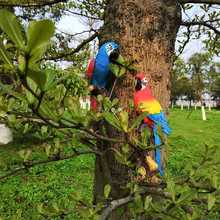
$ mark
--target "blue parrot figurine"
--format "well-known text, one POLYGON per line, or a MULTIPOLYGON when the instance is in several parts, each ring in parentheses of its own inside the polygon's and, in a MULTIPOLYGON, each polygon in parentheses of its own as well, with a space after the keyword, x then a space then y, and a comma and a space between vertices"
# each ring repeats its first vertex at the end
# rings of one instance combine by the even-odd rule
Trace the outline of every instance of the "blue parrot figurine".
POLYGON ((119 55, 119 45, 117 44, 113 41, 108 41, 101 46, 95 59, 95 64, 93 73, 91 81, 91 84, 99 89, 106 88, 108 84, 110 76, 111 76, 110 68, 110 64, 112 59, 117 59, 117 58, 119 55))

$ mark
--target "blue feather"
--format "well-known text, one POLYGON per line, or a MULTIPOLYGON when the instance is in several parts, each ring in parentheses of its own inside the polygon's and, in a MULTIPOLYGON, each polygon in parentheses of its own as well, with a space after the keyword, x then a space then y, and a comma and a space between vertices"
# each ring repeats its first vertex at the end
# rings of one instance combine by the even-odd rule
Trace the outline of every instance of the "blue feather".
MULTIPOLYGON (((158 126, 160 126, 162 130, 162 131, 165 135, 169 135, 171 132, 171 128, 170 128, 163 112, 159 112, 161 113, 148 115, 148 119, 149 117, 153 122, 154 120, 154 125, 152 130, 153 132, 154 140, 154 144, 155 146, 159 146, 163 143, 162 142, 159 136, 158 131, 158 126)), ((161 176, 165 175, 164 174, 164 172, 161 159, 161 152, 160 148, 157 148, 155 151, 155 160, 158 165, 158 169, 160 173, 161 176)))
POLYGON ((119 48, 119 45, 112 41, 109 41, 107 42, 101 46, 96 57, 95 62, 94 72, 92 77, 91 84, 99 88, 106 88, 110 73, 110 69, 109 67, 110 61, 109 56, 112 51, 119 48))

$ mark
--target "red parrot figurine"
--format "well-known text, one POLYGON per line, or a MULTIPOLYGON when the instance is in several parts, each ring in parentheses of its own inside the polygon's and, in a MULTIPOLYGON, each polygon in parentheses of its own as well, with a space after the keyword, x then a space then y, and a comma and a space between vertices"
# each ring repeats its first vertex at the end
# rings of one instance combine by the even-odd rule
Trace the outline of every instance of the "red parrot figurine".
MULTIPOLYGON (((171 131, 160 104, 153 95, 147 79, 146 80, 145 74, 142 72, 136 75, 136 84, 134 96, 134 103, 136 111, 140 113, 143 112, 147 112, 148 116, 144 119, 144 123, 148 125, 149 129, 150 128, 153 135, 154 143, 155 146, 160 146, 162 143, 158 133, 158 127, 161 126, 162 131, 165 135, 169 135, 171 131)), ((164 172, 161 159, 161 153, 159 148, 157 148, 155 152, 155 158, 161 176, 163 176, 164 172)))

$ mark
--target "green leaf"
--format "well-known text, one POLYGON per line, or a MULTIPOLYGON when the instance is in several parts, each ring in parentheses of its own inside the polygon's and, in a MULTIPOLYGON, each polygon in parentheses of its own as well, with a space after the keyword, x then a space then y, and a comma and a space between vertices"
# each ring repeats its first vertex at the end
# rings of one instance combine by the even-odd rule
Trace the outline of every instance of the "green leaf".
POLYGON ((137 191, 134 196, 135 204, 135 212, 138 213, 143 213, 144 209, 144 203, 141 196, 137 191))
POLYGON ((21 220, 22 218, 22 210, 20 209, 19 208, 13 216, 12 216, 11 220, 21 220))
POLYGON ((15 44, 15 45, 19 47, 20 49, 24 47, 24 40, 22 32, 23 32, 22 26, 20 24, 17 19, 15 15, 8 11, 4 9, 0 10, 0 27, 8 36, 15 44))
POLYGON ((208 210, 211 210, 215 204, 216 200, 216 198, 213 194, 209 194, 208 197, 208 210))
POLYGON ((211 184, 214 188, 218 188, 218 187, 219 183, 218 185, 219 181, 219 178, 214 174, 212 174, 211 177, 211 184))
POLYGON ((147 146, 148 144, 148 140, 150 135, 149 134, 149 129, 146 127, 144 127, 141 131, 141 144, 142 144, 147 146))
POLYGON ((41 203, 37 205, 37 210, 40 214, 44 214, 45 212, 43 205, 43 203, 41 203))
POLYGON ((4 63, 10 67, 12 70, 14 67, 9 56, 8 52, 6 51, 4 46, 2 42, 0 40, 0 57, 4 63))
MULTIPOLYGON (((77 97, 68 97, 66 100, 66 104, 65 104, 70 112, 72 117, 72 120, 76 122, 74 123, 80 123, 86 125, 84 124, 88 122, 86 115, 87 117, 87 110, 81 108, 79 100, 77 97)), ((59 94, 58 92, 57 94, 59 94)))
POLYGON ((97 101, 100 102, 104 101, 103 100, 103 96, 102 95, 98 95, 97 97, 97 101))
POLYGON ((126 132, 128 132, 128 112, 124 111, 123 111, 119 113, 120 121, 122 129, 126 132))
POLYGON ((105 119, 106 119, 107 122, 120 131, 122 130, 120 125, 120 121, 118 119, 114 114, 109 112, 106 112, 103 114, 105 119))
POLYGON ((32 69, 28 69, 27 76, 31 78, 43 92, 44 88, 44 87, 46 83, 46 77, 45 73, 41 71, 36 69, 37 70, 32 69))
POLYGON ((106 186, 105 184, 104 191, 104 195, 106 199, 108 198, 111 191, 111 187, 108 183, 106 186))
POLYGON ((148 208, 149 208, 152 201, 152 197, 151 196, 147 196, 145 199, 144 204, 144 210, 148 210, 148 208))
POLYGON ((46 155, 49 157, 50 156, 51 148, 52 148, 51 145, 47 145, 45 148, 46 155))
POLYGON ((26 66, 26 62, 27 62, 24 56, 23 55, 19 55, 18 58, 18 68, 23 75, 25 74, 26 66))
POLYGON ((47 70, 45 71, 46 77, 46 82, 43 89, 45 91, 47 91, 51 89, 56 86, 57 82, 55 78, 55 75, 53 71, 47 70))
POLYGON ((131 124, 132 124, 129 130, 129 131, 133 131, 132 130, 137 128, 145 117, 148 115, 145 111, 144 113, 143 113, 137 117, 137 118, 133 120, 131 124))
POLYGON ((25 97, 21 94, 12 90, 14 89, 10 86, 9 85, 5 85, 0 82, 0 87, 3 91, 3 93, 7 93, 9 95, 13 96, 18 99, 22 101, 26 102, 26 101, 25 97))
POLYGON ((123 154, 128 154, 130 152, 130 148, 128 144, 122 146, 122 150, 123 154))
POLYGON ((123 154, 119 151, 115 149, 114 150, 114 155, 116 160, 120 163, 130 167, 131 166, 132 166, 131 162, 129 160, 128 162, 127 155, 125 154, 123 154))
POLYGON ((27 34, 27 51, 26 51, 30 56, 29 65, 32 65, 36 63, 42 56, 45 52, 52 36, 53 36, 55 28, 53 22, 49 20, 42 20, 40 21, 33 21, 29 23, 27 34))
POLYGON ((117 105, 119 103, 119 99, 115 98, 112 100, 112 107, 117 105))
POLYGON ((175 194, 176 196, 175 189, 175 184, 172 180, 168 179, 170 180, 167 180, 167 189, 170 194, 171 194, 172 200, 175 204, 175 194))
POLYGON ((103 102, 103 106, 105 111, 109 111, 112 107, 112 103, 110 99, 108 98, 110 97, 104 97, 103 102))
POLYGON ((25 161, 27 161, 30 157, 32 153, 32 150, 28 149, 27 150, 23 150, 19 151, 19 156, 25 161))
POLYGON ((59 213, 60 209, 58 206, 59 205, 55 202, 53 203, 52 204, 52 208, 54 209, 55 213, 59 213))
POLYGON ((110 67, 111 72, 117 77, 120 77, 126 73, 126 68, 117 64, 113 63, 115 64, 111 63, 109 67, 110 67))
MULTIPOLYGON (((35 96, 29 91, 26 89, 25 91, 27 99, 30 104, 34 104, 37 100, 35 96)), ((36 93, 37 91, 37 87, 38 87, 35 81, 29 77, 27 78, 27 82, 29 86, 32 90, 33 91, 36 93)))
POLYGON ((26 134, 29 129, 29 124, 27 122, 24 127, 23 134, 26 134))
POLYGON ((48 129, 48 127, 46 126, 42 126, 41 129, 41 134, 43 135, 47 133, 48 129))
POLYGON ((125 65, 126 61, 124 59, 122 55, 119 55, 116 61, 118 63, 122 65, 125 65))
POLYGON ((42 103, 40 106, 39 111, 40 114, 45 117, 49 119, 51 119, 55 121, 58 121, 58 118, 56 113, 52 110, 50 106, 49 107, 46 103, 42 103))
POLYGON ((181 191, 181 194, 177 201, 176 200, 176 204, 180 204, 189 203, 192 199, 196 197, 197 194, 190 189, 186 190, 185 189, 182 193, 181 191))

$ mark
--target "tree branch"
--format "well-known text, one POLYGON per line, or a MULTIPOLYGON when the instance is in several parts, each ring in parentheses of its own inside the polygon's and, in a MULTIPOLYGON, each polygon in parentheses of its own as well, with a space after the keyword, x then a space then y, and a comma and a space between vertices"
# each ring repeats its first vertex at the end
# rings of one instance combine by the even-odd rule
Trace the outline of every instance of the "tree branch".
POLYGON ((82 128, 81 130, 94 137, 97 139, 104 141, 116 143, 125 143, 125 140, 121 139, 117 139, 111 138, 97 134, 97 133, 89 129, 85 128, 84 129, 82 128))
POLYGON ((71 52, 67 53, 61 53, 57 55, 44 58, 44 59, 49 60, 56 60, 54 61, 60 60, 60 59, 74 54, 78 52, 87 44, 96 38, 99 34, 100 33, 96 32, 88 38, 83 41, 74 49, 71 52))
MULTIPOLYGON (((108 219, 109 215, 115 210, 120 207, 124 205, 134 201, 135 199, 135 195, 133 194, 126 197, 116 200, 111 201, 110 204, 108 204, 106 208, 103 209, 101 216, 101 220, 105 220, 108 219)), ((165 192, 164 191, 160 189, 147 187, 142 189, 138 192, 141 195, 143 195, 147 194, 160 196, 164 198, 169 199, 171 198, 171 195, 169 193, 165 192)))
POLYGON ((112 201, 109 206, 104 209, 101 216, 101 220, 106 220, 113 211, 120 207, 133 201, 134 200, 134 196, 130 195, 131 196, 128 196, 124 198, 112 201))
POLYGON ((99 17, 90 16, 82 13, 75 12, 70 10, 64 10, 67 12, 71 14, 80 16, 85 17, 89 19, 97 20, 101 20, 100 19, 99 17))
POLYGON ((74 150, 74 153, 70 155, 61 157, 54 157, 47 160, 36 161, 36 162, 29 161, 22 163, 25 164, 21 167, 17 168, 14 170, 6 174, 7 175, 0 176, 0 181, 5 179, 11 176, 17 175, 21 172, 33 167, 37 165, 41 165, 46 164, 53 162, 67 160, 80 155, 91 154, 100 154, 102 153, 90 150, 81 152, 74 150))
POLYGON ((21 1, 16 0, 12 1, 4 0, 0 0, 0 6, 7 7, 37 7, 47 6, 63 2, 67 2, 67 0, 36 0, 38 1, 30 0, 19 0, 21 1))
MULTIPOLYGON (((106 220, 113 211, 122 206, 134 201, 135 200, 135 196, 136 195, 132 194, 128 196, 120 199, 111 201, 102 211, 101 216, 101 220, 106 220)), ((165 199, 172 201, 172 195, 168 192, 167 192, 162 189, 155 186, 156 187, 144 187, 137 192, 135 192, 141 195, 147 195, 158 196, 165 199)), ((208 203, 207 199, 203 198, 200 199, 198 198, 191 200, 193 204, 201 205, 203 203, 207 204, 208 203)), ((192 212, 192 208, 188 206, 182 205, 181 207, 186 213, 190 213, 192 212)), ((179 219, 178 217, 169 215, 169 213, 161 213, 169 216, 175 219, 179 219)), ((219 205, 218 201, 216 204, 219 205)))
POLYGON ((180 57, 180 56, 183 52, 186 46, 190 40, 191 34, 190 26, 187 27, 187 32, 185 33, 186 37, 186 38, 183 43, 179 49, 179 53, 176 58, 180 57))
POLYGON ((180 3, 183 4, 191 3, 192 4, 215 4, 220 5, 220 0, 179 0, 180 3))
POLYGON ((180 23, 182 24, 180 25, 188 27, 193 26, 197 26, 201 25, 207 27, 212 30, 218 35, 220 35, 220 30, 219 30, 210 24, 205 21, 204 22, 202 21, 196 21, 188 22, 184 21, 180 23))
POLYGON ((95 32, 98 31, 93 29, 87 30, 73 34, 67 33, 61 30, 57 29, 57 30, 63 34, 73 37, 76 37, 77 35, 81 35, 85 33, 95 32))

